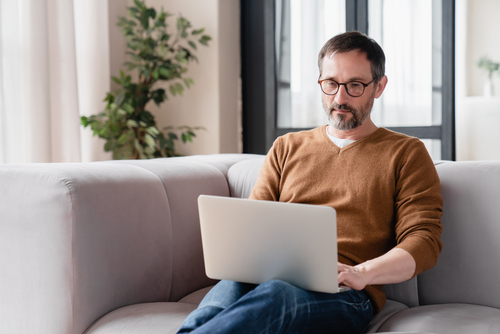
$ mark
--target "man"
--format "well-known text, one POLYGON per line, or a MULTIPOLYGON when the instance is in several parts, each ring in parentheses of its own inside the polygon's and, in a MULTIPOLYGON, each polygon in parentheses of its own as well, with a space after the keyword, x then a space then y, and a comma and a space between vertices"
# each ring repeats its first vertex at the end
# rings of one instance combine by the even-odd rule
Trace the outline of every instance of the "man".
POLYGON ((387 83, 384 52, 375 41, 358 32, 349 32, 334 37, 325 44, 318 56, 323 105, 329 121, 327 125, 308 131, 288 134, 277 139, 266 158, 250 198, 257 199, 333 206, 337 210, 338 234, 339 283, 351 287, 350 291, 334 294, 317 293, 303 290, 281 281, 266 282, 258 286, 226 281, 219 282, 207 295, 198 308, 185 321, 179 332, 208 333, 361 333, 369 323, 372 316, 380 311, 386 301, 380 285, 405 281, 432 267, 436 262, 442 247, 440 239, 441 229, 442 201, 439 180, 432 161, 420 140, 377 127, 371 120, 370 114, 374 99, 380 97, 387 83))

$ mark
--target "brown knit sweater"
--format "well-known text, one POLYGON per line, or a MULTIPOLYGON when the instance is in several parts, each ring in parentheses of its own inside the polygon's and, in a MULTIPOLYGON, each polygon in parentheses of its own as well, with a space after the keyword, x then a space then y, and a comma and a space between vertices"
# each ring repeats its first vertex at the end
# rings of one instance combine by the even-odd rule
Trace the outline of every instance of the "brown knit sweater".
MULTIPOLYGON (((416 268, 414 276, 434 266, 443 247, 440 240, 441 230, 442 200, 439 179, 433 163, 422 142, 415 138, 380 128, 376 132, 341 149, 331 142, 326 133, 326 125, 312 130, 288 134, 277 139, 268 154, 250 198, 255 199, 314 204, 331 206, 337 210, 339 262, 351 265, 358 264, 382 255, 396 246, 407 251, 415 258, 416 268)), ((368 294, 374 304, 376 313, 380 312, 386 299, 381 286, 367 286, 364 291, 368 294)))

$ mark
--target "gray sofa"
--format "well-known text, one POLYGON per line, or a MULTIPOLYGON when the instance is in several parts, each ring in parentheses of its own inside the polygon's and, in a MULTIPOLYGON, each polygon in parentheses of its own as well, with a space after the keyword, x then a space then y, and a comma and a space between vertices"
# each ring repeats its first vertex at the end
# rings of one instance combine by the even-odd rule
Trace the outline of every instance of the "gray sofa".
MULTIPOLYGON (((201 194, 248 197, 264 158, 258 155, 229 154, 135 161, 117 161, 86 163, 0 165, 0 333, 35 333, 46 334, 81 333, 93 334, 116 333, 173 333, 215 282, 205 277, 203 262, 196 199, 201 194)), ((382 313, 373 318, 368 332, 415 333, 500 333, 500 268, 495 261, 500 257, 500 162, 438 162, 436 167, 440 175, 444 200, 443 235, 444 248, 438 263, 433 269, 408 282, 385 287, 389 299, 382 313)))

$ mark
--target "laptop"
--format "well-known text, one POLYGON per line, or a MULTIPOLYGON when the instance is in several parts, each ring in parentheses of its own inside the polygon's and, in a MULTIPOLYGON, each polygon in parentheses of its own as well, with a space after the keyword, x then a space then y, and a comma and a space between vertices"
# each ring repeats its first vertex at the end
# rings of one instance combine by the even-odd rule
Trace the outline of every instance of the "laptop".
POLYGON ((313 205, 202 195, 198 199, 203 252, 206 272, 208 278, 230 280, 247 283, 259 284, 272 279, 279 279, 306 290, 328 293, 337 293, 350 288, 338 286, 336 211, 332 207, 313 205))

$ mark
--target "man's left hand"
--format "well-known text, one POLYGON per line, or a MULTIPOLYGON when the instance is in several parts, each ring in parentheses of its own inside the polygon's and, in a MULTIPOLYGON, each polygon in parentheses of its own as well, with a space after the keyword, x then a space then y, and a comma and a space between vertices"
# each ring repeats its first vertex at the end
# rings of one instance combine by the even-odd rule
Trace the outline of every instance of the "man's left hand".
POLYGON ((366 276, 362 269, 362 268, 355 266, 351 266, 340 263, 338 263, 338 277, 339 285, 344 285, 356 290, 363 290, 368 283, 366 276))
POLYGON ((411 279, 415 271, 416 265, 415 261, 411 255, 406 251, 400 248, 395 248, 379 257, 354 266, 338 263, 338 277, 339 285, 345 285, 356 290, 363 290, 367 285, 378 284, 376 285, 399 283, 411 279))

